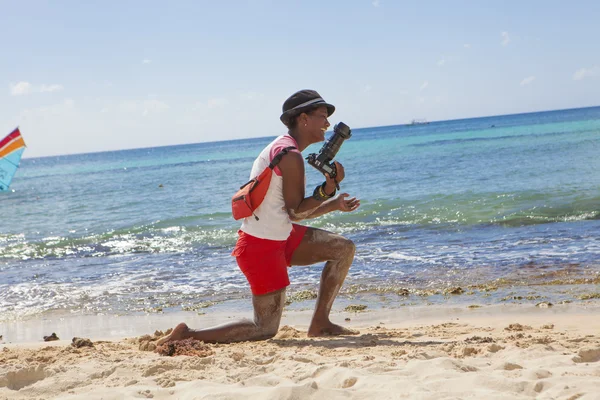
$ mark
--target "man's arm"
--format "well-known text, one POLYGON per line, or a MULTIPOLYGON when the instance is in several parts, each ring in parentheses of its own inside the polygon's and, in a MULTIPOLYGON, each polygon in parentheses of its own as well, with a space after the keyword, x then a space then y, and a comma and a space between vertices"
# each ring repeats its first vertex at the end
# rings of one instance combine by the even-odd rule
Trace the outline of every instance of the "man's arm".
POLYGON ((338 198, 334 197, 327 200, 322 203, 316 208, 310 214, 302 219, 313 219, 328 213, 339 210, 338 203, 338 198))
MULTIPOLYGON (((330 200, 325 202, 317 200, 311 196, 305 198, 305 176, 304 161, 301 154, 297 152, 291 152, 284 156, 278 166, 281 170, 283 181, 283 194, 286 209, 292 221, 298 221, 309 218, 314 218, 329 212, 337 210, 336 203, 330 200)), ((330 189, 331 193, 335 189, 330 189)))

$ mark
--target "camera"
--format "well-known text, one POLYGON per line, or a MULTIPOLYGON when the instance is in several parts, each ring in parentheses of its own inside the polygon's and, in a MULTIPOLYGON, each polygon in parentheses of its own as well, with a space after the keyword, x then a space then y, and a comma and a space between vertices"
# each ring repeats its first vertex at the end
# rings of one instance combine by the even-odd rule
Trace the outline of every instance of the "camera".
POLYGON ((308 164, 312 166, 324 174, 328 173, 331 178, 335 179, 337 175, 336 166, 333 161, 343 142, 351 137, 351 128, 342 122, 340 122, 334 126, 334 132, 333 134, 320 150, 318 154, 312 153, 308 155, 307 160, 308 164))

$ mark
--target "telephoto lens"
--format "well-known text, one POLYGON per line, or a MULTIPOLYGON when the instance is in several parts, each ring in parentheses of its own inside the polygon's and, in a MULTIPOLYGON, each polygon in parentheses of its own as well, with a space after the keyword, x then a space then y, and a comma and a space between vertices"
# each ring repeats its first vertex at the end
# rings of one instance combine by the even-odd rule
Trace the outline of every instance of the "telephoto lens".
POLYGON ((328 141, 322 147, 318 154, 311 153, 307 158, 309 164, 324 174, 328 174, 331 178, 335 178, 337 174, 335 163, 333 161, 343 142, 347 139, 351 137, 351 129, 345 124, 340 122, 334 126, 334 132, 328 141))
POLYGON ((345 140, 351 137, 351 129, 344 123, 340 122, 334 126, 334 133, 328 141, 323 147, 322 153, 326 153, 326 157, 327 157, 329 161, 334 159, 342 144, 345 140))

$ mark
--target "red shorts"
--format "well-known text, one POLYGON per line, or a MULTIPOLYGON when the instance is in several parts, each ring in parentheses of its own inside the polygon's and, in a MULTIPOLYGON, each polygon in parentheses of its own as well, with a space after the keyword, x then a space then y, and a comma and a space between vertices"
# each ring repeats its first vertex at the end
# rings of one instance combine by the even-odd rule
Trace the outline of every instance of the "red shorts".
POLYGON ((254 295, 262 295, 285 288, 290 284, 287 269, 291 264, 292 255, 300 244, 307 229, 306 226, 294 224, 292 230, 287 240, 279 241, 257 238, 242 231, 238 232, 239 237, 232 254, 236 259, 239 267, 246 277, 254 295))

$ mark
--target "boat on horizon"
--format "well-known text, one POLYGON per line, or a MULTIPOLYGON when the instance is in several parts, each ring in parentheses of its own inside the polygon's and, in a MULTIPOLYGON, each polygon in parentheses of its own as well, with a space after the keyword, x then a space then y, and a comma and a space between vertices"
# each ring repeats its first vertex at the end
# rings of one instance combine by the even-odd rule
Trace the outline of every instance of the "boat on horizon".
POLYGON ((425 125, 430 123, 425 119, 413 119, 409 125, 425 125))

